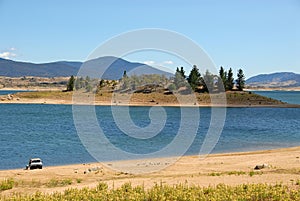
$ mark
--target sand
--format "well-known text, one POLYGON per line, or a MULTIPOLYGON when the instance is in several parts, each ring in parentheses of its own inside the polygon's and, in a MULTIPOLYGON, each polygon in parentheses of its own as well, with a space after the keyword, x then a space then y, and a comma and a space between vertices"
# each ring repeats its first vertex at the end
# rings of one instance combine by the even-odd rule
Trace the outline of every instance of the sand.
MULTIPOLYGON (((204 103, 202 102, 195 104, 172 102, 158 102, 160 103, 155 102, 139 100, 138 101, 124 102, 120 101, 116 103, 109 100, 95 100, 89 101, 85 100, 81 102, 74 103, 71 98, 15 98, 11 100, 3 99, 0 100, 0 104, 44 104, 67 105, 84 105, 107 106, 152 106, 175 107, 225 107, 229 108, 231 107, 235 108, 254 107, 261 107, 284 108, 300 108, 300 104, 284 104, 280 103, 278 104, 270 103, 272 104, 267 103, 259 104, 244 104, 239 102, 235 103, 219 104, 204 103)), ((2 95, 2 97, 6 97, 6 95, 2 95)))
POLYGON ((158 183, 169 184, 187 183, 190 185, 198 185, 202 186, 215 185, 222 183, 230 185, 236 185, 248 183, 264 183, 273 184, 280 183, 288 185, 294 185, 300 178, 300 147, 294 147, 274 150, 221 154, 216 154, 210 155, 204 158, 197 156, 187 156, 181 157, 176 163, 169 163, 173 158, 165 158, 138 160, 98 163, 45 167, 40 170, 28 170, 20 169, 0 171, 0 181, 8 178, 12 178, 19 184, 11 190, 2 191, 0 195, 8 195, 14 193, 33 193, 37 191, 47 193, 60 192, 69 188, 95 187, 100 182, 104 182, 108 184, 110 188, 118 187, 129 181, 133 185, 144 185, 146 189, 158 183), (51 186, 51 181, 62 181, 65 180, 71 180, 73 184, 61 186, 51 186), (268 167, 259 170, 254 170, 255 165, 266 164, 268 167), (151 173, 143 173, 150 170, 154 171, 151 173), (129 173, 121 170, 131 170, 129 173))

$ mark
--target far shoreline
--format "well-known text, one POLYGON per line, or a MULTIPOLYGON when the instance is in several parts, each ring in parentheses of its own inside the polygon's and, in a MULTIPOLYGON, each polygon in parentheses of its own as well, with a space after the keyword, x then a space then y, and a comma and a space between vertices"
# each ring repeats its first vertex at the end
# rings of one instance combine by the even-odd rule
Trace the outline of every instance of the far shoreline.
POLYGON ((127 104, 115 104, 105 103, 85 104, 83 103, 75 104, 67 102, 53 101, 42 101, 37 100, 33 101, 0 101, 0 104, 17 104, 22 105, 20 104, 31 105, 66 105, 75 106, 73 105, 80 106, 106 106, 133 107, 167 107, 196 108, 300 108, 300 104, 294 104, 262 105, 233 105, 229 104, 225 105, 204 105, 200 104, 196 105, 190 105, 170 104, 141 104, 137 103, 127 104))
POLYGON ((181 96, 186 99, 186 103, 180 103, 176 94, 168 95, 157 92, 153 92, 148 94, 138 93, 134 93, 126 94, 120 93, 104 92, 99 94, 79 92, 79 97, 77 93, 74 100, 73 92, 65 92, 55 89, 49 90, 35 91, 34 89, 25 91, 20 91, 20 88, 17 93, 2 95, 0 95, 0 104, 42 104, 65 105, 84 105, 107 106, 134 106, 151 107, 155 106, 168 107, 192 107, 201 108, 205 107, 216 108, 220 107, 225 108, 261 108, 265 107, 272 108, 300 108, 300 104, 292 104, 286 103, 257 94, 250 91, 234 91, 226 92, 226 96, 227 100, 221 100, 224 98, 224 94, 215 93, 211 94, 205 93, 195 93, 195 96, 191 96, 184 97, 186 95, 179 95, 181 96), (117 93, 117 99, 114 98, 117 93), (130 98, 129 104, 127 98, 130 98))
MULTIPOLYGON (((0 88, 0 91, 61 91, 65 89, 66 88, 58 87, 33 87, 29 88, 25 87, 3 87, 5 88, 0 88)), ((257 88, 244 88, 245 93, 246 92, 253 91, 300 91, 300 87, 283 87, 265 88, 259 87, 257 88)))

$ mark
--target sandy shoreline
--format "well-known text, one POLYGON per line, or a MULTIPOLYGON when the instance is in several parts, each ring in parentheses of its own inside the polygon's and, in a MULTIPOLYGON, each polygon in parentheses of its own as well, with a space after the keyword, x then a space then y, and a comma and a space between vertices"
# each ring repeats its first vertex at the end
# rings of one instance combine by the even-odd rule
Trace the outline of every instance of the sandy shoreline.
POLYGON ((200 94, 196 93, 193 95, 183 95, 175 93, 171 95, 165 95, 164 93, 154 92, 149 94, 135 93, 112 93, 110 92, 97 94, 78 91, 74 95, 74 92, 65 92, 53 90, 54 91, 42 91, 28 92, 4 95, 0 95, 0 104, 51 104, 74 105, 86 105, 109 106, 161 106, 168 107, 166 106, 177 107, 270 107, 293 108, 299 108, 300 104, 290 104, 248 92, 236 92, 238 91, 226 92, 225 96, 223 93, 206 94, 200 94))
POLYGON ((255 88, 247 88, 243 90, 248 91, 300 91, 300 87, 296 87, 284 88, 280 87, 270 88, 257 88, 253 87, 255 88))
POLYGON ((26 193, 33 193, 37 191, 48 193, 58 191, 62 191, 68 188, 73 188, 94 187, 100 182, 105 182, 111 187, 118 187, 129 181, 133 185, 144 185, 147 189, 157 183, 165 183, 171 185, 181 183, 187 183, 191 185, 198 185, 202 186, 215 185, 222 183, 230 185, 236 185, 246 183, 264 183, 273 184, 280 183, 288 185, 292 185, 298 180, 300 180, 300 147, 293 147, 280 149, 248 152, 217 154, 212 154, 205 158, 197 156, 184 156, 174 163, 168 163, 175 158, 164 158, 122 161, 99 163, 81 164, 77 164, 61 166, 53 166, 45 167, 41 170, 25 170, 21 169, 7 170, 0 171, 0 181, 8 178, 12 178, 20 184, 13 189, 1 192, 1 194, 6 195, 17 192, 26 193), (49 181, 54 180, 64 180, 65 178, 73 182, 70 185, 49 187, 49 181), (260 170, 254 170, 255 165, 268 164, 268 167, 260 170), (155 171, 151 173, 142 173, 150 170, 155 171), (121 170, 127 170, 131 170, 131 173, 121 170))
POLYGON ((222 105, 214 104, 216 105, 208 104, 194 104, 192 105, 176 103, 159 103, 159 104, 148 102, 130 102, 129 104, 125 103, 113 103, 110 101, 95 101, 91 103, 83 103, 85 102, 73 104, 72 100, 60 99, 48 99, 44 98, 32 99, 21 98, 23 99, 4 100, 0 100, 0 104, 44 104, 65 105, 85 105, 106 106, 153 106, 174 107, 218 107, 237 108, 262 107, 283 108, 300 108, 300 105, 296 104, 273 104, 269 105, 265 104, 258 105, 240 104, 230 104, 222 105))

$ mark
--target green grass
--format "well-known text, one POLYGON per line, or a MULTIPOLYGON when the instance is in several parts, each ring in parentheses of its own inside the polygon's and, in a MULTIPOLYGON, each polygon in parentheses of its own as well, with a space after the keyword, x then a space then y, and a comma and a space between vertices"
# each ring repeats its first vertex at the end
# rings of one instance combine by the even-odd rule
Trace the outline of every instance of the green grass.
POLYGON ((61 180, 57 179, 51 179, 47 184, 46 182, 46 187, 52 188, 54 187, 58 187, 70 185, 72 184, 72 179, 65 179, 61 180))
POLYGON ((6 179, 2 181, 1 180, 0 187, 0 191, 8 190, 13 188, 15 183, 13 179, 6 179))
POLYGON ((21 92, 16 94, 17 97, 24 98, 32 99, 45 98, 55 98, 53 99, 60 98, 71 98, 72 96, 72 92, 53 91, 52 91, 36 91, 32 92, 21 92))
POLYGON ((99 183, 97 187, 93 188, 73 189, 68 189, 61 193, 57 192, 50 194, 45 194, 38 192, 32 195, 27 195, 15 194, 9 197, 2 196, 0 200, 12 200, 33 201, 37 200, 42 201, 49 201, 70 200, 77 201, 81 200, 85 201, 102 200, 141 200, 148 201, 185 200, 209 200, 216 201, 220 200, 225 201, 239 200, 252 201, 263 201, 276 200, 281 201, 300 200, 300 190, 295 188, 280 184, 275 185, 259 184, 244 184, 233 187, 224 184, 220 184, 216 186, 203 187, 184 184, 178 184, 173 186, 161 184, 157 184, 150 189, 146 189, 142 186, 133 186, 129 183, 126 183, 120 187, 115 189, 109 189, 107 183, 99 183))
POLYGON ((82 179, 78 178, 76 180, 77 183, 81 183, 82 181, 82 179))
POLYGON ((227 172, 213 172, 208 174, 208 176, 217 176, 230 175, 234 175, 238 176, 243 175, 247 175, 247 174, 251 177, 255 175, 260 175, 264 173, 257 171, 251 171, 247 173, 248 172, 242 171, 229 171, 227 172))
POLYGON ((249 176, 251 177, 255 175, 261 175, 264 173, 260 171, 253 171, 253 170, 249 172, 249 176))

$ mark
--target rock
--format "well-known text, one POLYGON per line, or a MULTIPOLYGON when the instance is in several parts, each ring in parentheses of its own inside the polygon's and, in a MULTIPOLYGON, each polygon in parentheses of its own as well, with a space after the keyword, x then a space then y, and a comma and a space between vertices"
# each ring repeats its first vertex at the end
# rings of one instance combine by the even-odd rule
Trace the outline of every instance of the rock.
POLYGON ((265 169, 263 168, 267 168, 271 167, 267 164, 258 164, 260 165, 256 165, 254 169, 256 170, 265 169))
POLYGON ((97 171, 102 169, 99 167, 95 167, 90 169, 93 171, 97 171))

